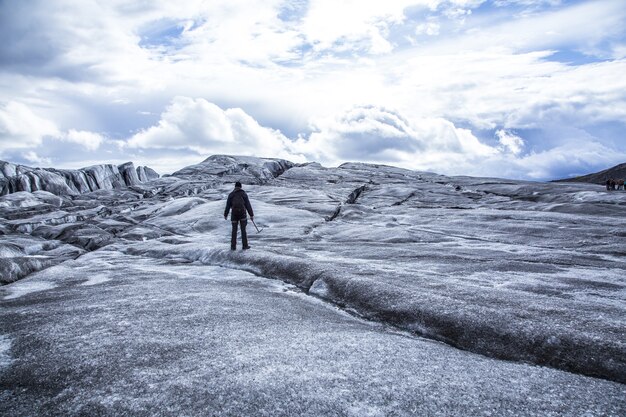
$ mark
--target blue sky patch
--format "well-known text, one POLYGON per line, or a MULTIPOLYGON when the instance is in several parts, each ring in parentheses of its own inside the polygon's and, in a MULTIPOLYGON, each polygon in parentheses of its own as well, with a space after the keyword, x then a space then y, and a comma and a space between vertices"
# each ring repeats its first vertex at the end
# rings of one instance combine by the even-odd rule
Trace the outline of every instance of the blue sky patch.
POLYGON ((138 44, 142 47, 167 47, 174 46, 179 41, 180 37, 184 31, 184 22, 178 22, 167 19, 163 19, 151 23, 145 27, 140 32, 141 42, 138 44))

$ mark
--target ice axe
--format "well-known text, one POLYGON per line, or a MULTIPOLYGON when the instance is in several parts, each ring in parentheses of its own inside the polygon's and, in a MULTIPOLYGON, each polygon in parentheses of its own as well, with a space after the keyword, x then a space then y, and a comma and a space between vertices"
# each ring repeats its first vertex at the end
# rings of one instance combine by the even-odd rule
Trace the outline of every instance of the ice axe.
POLYGON ((259 233, 264 229, 259 229, 253 219, 251 217, 251 220, 253 224, 257 231, 257 233, 259 233))

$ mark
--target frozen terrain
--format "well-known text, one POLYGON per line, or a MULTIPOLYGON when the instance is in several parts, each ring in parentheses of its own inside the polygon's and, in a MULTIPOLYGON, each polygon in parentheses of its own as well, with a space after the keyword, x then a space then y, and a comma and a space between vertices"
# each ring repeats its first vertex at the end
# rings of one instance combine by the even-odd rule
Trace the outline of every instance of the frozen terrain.
POLYGON ((8 285, 0 287, 0 414, 15 415, 345 415, 626 415, 626 255, 626 192, 605 192, 600 186, 588 184, 551 184, 439 175, 364 164, 345 164, 338 168, 246 157, 215 156, 171 175, 123 188, 71 195, 19 192, 0 197, 0 280, 8 285), (225 197, 239 179, 250 196, 260 234, 249 224, 251 251, 229 251, 230 222, 223 220, 225 197))
POLYGON ((32 192, 37 191, 48 191, 58 195, 73 195, 103 189, 115 189, 134 185, 160 177, 155 171, 148 167, 142 166, 135 168, 134 164, 129 162, 116 166, 111 164, 105 165, 97 165, 75 170, 67 170, 48 168, 36 168, 20 165, 16 165, 0 160, 0 195, 4 195, 22 191, 32 192))

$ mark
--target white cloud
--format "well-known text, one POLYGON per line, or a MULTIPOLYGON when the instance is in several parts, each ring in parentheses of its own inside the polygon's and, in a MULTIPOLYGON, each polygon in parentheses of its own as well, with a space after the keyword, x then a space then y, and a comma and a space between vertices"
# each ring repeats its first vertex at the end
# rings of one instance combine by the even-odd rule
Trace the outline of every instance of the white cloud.
POLYGON ((300 29, 307 40, 319 51, 334 48, 352 48, 364 43, 367 50, 372 53, 382 53, 389 52, 394 48, 386 39, 386 33, 389 24, 402 22, 405 18, 404 9, 409 6, 419 4, 425 6, 435 2, 423 1, 399 0, 389 0, 382 2, 375 0, 350 0, 338 2, 331 0, 311 0, 300 29), (344 45, 337 45, 340 41, 344 45))
MULTIPOLYGON (((27 161, 39 164, 49 164, 53 161, 47 157, 40 156, 44 140, 75 143, 88 150, 93 151, 99 148, 104 139, 102 135, 93 132, 71 129, 66 132, 60 130, 54 122, 34 112, 31 107, 21 102, 13 101, 0 105, 0 155, 19 155, 27 161)), ((71 149, 66 149, 65 153, 73 153, 71 149)))
POLYGON ((319 121, 314 132, 308 138, 300 137, 295 144, 295 148, 312 160, 317 160, 330 165, 336 165, 343 162, 357 160, 366 162, 390 164, 416 170, 426 170, 452 175, 497 176, 511 178, 527 178, 541 180, 564 177, 570 174, 590 172, 599 167, 614 165, 626 159, 626 152, 613 150, 599 142, 598 138, 571 131, 562 130, 553 134, 569 135, 570 139, 564 144, 548 147, 544 150, 526 152, 526 141, 521 137, 503 129, 497 130, 496 135, 500 144, 494 148, 480 141, 470 130, 457 127, 449 121, 439 118, 425 118, 419 119, 407 118, 395 111, 374 106, 360 106, 350 109, 338 117, 319 121))
POLYGON ((22 154, 23 158, 31 163, 36 164, 39 166, 44 165, 51 165, 53 161, 49 158, 42 157, 37 154, 36 152, 32 151, 28 151, 22 154))
POLYGON ((224 1, 198 2, 192 7, 187 8, 188 18, 193 18, 195 23, 182 33, 180 38, 182 44, 177 54, 179 58, 212 65, 221 65, 227 62, 255 66, 273 66, 273 60, 282 61, 294 58, 292 50, 302 43, 301 35, 290 24, 279 19, 279 11, 284 2, 277 0, 265 1, 252 5, 244 0, 235 1, 224 1))
POLYGON ((626 11, 622 0, 599 0, 592 2, 587 2, 551 9, 538 13, 524 14, 517 16, 506 15, 477 18, 473 24, 469 24, 461 31, 441 41, 428 45, 428 51, 442 54, 463 51, 478 51, 497 48, 513 52, 522 52, 577 46, 590 52, 604 40, 622 34, 626 11), (600 22, 595 24, 589 22, 600 22))
POLYGON ((426 56, 400 56, 387 59, 384 66, 391 69, 390 77, 400 78, 397 86, 390 86, 388 90, 405 113, 467 121, 477 128, 492 129, 503 126, 507 129, 538 128, 552 124, 574 125, 582 127, 597 123, 619 120, 624 120, 626 113, 626 78, 620 75, 626 72, 626 59, 578 66, 546 61, 552 52, 537 52, 513 55, 502 51, 485 51, 473 53, 426 56))
POLYGON ((0 152, 9 149, 20 149, 38 146, 42 141, 43 137, 51 135, 57 135, 59 132, 55 124, 51 121, 37 115, 26 104, 15 101, 11 101, 0 106, 0 152))
POLYGON ((109 4, 90 0, 79 2, 68 0, 60 0, 52 2, 36 0, 28 3, 18 2, 3 3, 1 13, 11 15, 12 19, 3 20, 0 32, 5 39, 15 39, 15 42, 5 42, 0 49, 0 56, 5 62, 4 66, 29 74, 51 76, 76 82, 124 83, 131 80, 137 83, 143 83, 147 78, 139 75, 148 73, 151 67, 150 54, 138 46, 138 37, 133 33, 134 27, 109 4))
POLYGON ((98 149, 104 140, 103 136, 97 133, 86 131, 79 131, 71 129, 65 134, 60 136, 58 139, 69 142, 75 143, 85 148, 85 149, 93 151, 98 149))
POLYGON ((302 160, 302 156, 291 154, 288 149, 290 141, 278 131, 261 126, 250 116, 238 108, 224 110, 202 98, 195 99, 186 97, 176 97, 161 115, 158 125, 151 127, 136 134, 128 140, 127 145, 134 148, 179 149, 188 149, 202 155, 215 154, 261 155, 290 158, 296 160, 302 160))
MULTIPOLYGON (((527 178, 539 180, 563 178, 569 176, 580 175, 595 171, 600 167, 610 167, 622 162, 626 159, 626 151, 616 151, 595 140, 589 141, 574 140, 564 145, 554 147, 541 152, 534 152, 519 158, 510 157, 497 161, 491 160, 486 163, 483 170, 490 172, 496 172, 500 176, 512 178, 527 178)), ((476 174, 480 176, 480 171, 476 174)))
POLYGON ((332 164, 355 160, 396 164, 408 167, 424 169, 444 161, 452 155, 462 159, 473 159, 498 153, 498 150, 483 144, 468 130, 455 127, 453 123, 440 118, 426 119, 408 119, 395 111, 375 106, 358 106, 347 111, 338 117, 321 120, 316 123, 314 132, 307 138, 299 138, 296 142, 296 148, 312 159, 332 164))
POLYGON ((512 133, 502 129, 496 131, 496 136, 500 144, 500 149, 504 151, 508 151, 514 155, 519 155, 523 151, 525 143, 522 138, 512 133))
POLYGON ((441 26, 437 18, 430 17, 426 22, 418 24, 415 30, 415 34, 419 36, 422 35, 435 36, 439 35, 441 26))
POLYGON ((398 112, 375 106, 356 106, 335 117, 318 120, 309 136, 290 141, 279 131, 263 127, 241 109, 223 109, 201 98, 176 97, 164 111, 158 124, 136 134, 128 140, 126 146, 137 149, 190 150, 204 156, 212 154, 235 154, 280 157, 299 162, 315 160, 328 165, 335 165, 347 161, 359 161, 395 164, 415 169, 443 169, 451 160, 468 164, 482 158, 500 154, 500 150, 481 143, 469 130, 458 128, 451 122, 438 118, 409 120, 398 112))

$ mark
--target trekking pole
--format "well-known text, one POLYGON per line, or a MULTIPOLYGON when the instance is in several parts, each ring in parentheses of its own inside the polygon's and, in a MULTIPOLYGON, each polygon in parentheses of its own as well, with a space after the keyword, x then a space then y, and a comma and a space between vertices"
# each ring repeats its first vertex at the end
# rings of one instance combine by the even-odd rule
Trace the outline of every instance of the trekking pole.
POLYGON ((264 229, 259 229, 253 219, 251 219, 252 222, 257 231, 257 233, 259 233, 264 229))

